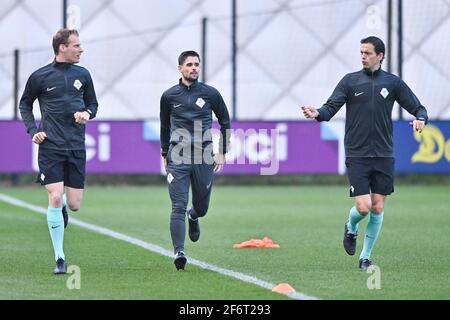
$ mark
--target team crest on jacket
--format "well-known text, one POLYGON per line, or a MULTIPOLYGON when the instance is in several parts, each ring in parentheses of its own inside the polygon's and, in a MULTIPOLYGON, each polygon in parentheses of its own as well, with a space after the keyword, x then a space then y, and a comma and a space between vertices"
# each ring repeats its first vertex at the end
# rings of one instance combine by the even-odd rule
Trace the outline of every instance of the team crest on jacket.
POLYGON ((386 99, 386 98, 389 94, 389 91, 385 88, 383 88, 380 92, 381 95, 386 99))
POLYGON ((205 103, 205 102, 201 97, 197 99, 196 104, 198 106, 201 108, 203 108, 203 107, 205 103))
POLYGON ((73 84, 74 87, 78 90, 81 88, 82 84, 78 79, 76 79, 73 84))

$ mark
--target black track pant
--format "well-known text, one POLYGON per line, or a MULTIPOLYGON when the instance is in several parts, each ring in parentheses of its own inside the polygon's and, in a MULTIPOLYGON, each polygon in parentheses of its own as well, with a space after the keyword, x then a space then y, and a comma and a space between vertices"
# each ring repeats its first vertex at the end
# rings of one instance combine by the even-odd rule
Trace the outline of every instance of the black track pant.
POLYGON ((212 187, 213 177, 213 165, 203 164, 174 164, 169 161, 167 179, 169 192, 172 203, 172 210, 170 220, 170 230, 175 253, 184 250, 184 245, 186 229, 185 222, 186 211, 188 203, 189 189, 191 183, 192 185, 192 203, 193 207, 191 213, 192 217, 201 217, 205 216, 208 210, 212 187))

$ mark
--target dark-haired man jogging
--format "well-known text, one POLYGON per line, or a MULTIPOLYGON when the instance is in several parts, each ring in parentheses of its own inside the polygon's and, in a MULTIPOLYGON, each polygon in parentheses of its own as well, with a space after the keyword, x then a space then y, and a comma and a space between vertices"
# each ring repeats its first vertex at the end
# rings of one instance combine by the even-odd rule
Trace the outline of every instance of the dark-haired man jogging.
POLYGON ((395 100, 403 108, 417 118, 411 122, 413 129, 421 132, 428 120, 427 113, 425 108, 411 90, 400 78, 381 69, 381 65, 385 55, 385 46, 381 39, 372 36, 361 40, 361 61, 363 66, 362 70, 345 75, 339 83, 326 103, 319 109, 309 106, 303 106, 302 110, 305 117, 315 119, 319 121, 329 121, 346 103, 345 147, 347 172, 350 184, 350 196, 355 198, 355 205, 351 208, 348 219, 345 225, 343 244, 346 252, 350 255, 355 255, 359 221, 369 216, 366 228, 363 248, 359 258, 359 268, 366 269, 371 265, 371 253, 380 232, 383 220, 385 198, 394 191, 394 164, 392 110, 395 100))
POLYGON ((174 263, 177 270, 184 269, 187 260, 184 252, 185 230, 185 219, 190 185, 192 185, 192 207, 187 212, 189 228, 189 238, 194 242, 198 241, 200 234, 199 218, 205 216, 208 210, 213 182, 213 173, 221 170, 224 164, 229 138, 230 120, 227 108, 218 90, 198 81, 200 66, 200 57, 196 51, 186 51, 181 53, 178 59, 178 69, 182 75, 179 83, 164 92, 160 102, 160 135, 162 154, 166 166, 168 187, 172 205, 172 210, 170 218, 170 231, 175 254, 174 263), (221 136, 219 144, 219 153, 213 155, 211 134, 212 118, 212 112, 216 115, 220 125, 221 136))

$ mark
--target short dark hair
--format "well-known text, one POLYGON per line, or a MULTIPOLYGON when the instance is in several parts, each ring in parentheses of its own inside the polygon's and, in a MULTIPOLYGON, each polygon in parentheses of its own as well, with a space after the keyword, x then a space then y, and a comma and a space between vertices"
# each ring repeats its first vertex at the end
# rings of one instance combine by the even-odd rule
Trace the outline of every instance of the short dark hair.
POLYGON ((78 31, 74 29, 70 29, 65 28, 58 30, 56 34, 53 37, 53 43, 52 41, 53 48, 55 55, 57 55, 59 50, 59 47, 61 44, 68 45, 69 41, 69 37, 72 35, 76 35, 78 38, 79 34, 78 31))
POLYGON ((366 38, 365 38, 360 41, 361 44, 364 44, 369 43, 373 45, 376 53, 378 55, 379 53, 383 53, 383 58, 381 61, 381 63, 384 59, 385 55, 385 45, 383 41, 379 38, 374 36, 370 36, 366 38))
POLYGON ((189 50, 191 51, 185 51, 180 54, 178 58, 178 65, 183 65, 183 64, 189 56, 190 57, 197 57, 199 60, 200 62, 200 57, 198 53, 195 51, 189 50))

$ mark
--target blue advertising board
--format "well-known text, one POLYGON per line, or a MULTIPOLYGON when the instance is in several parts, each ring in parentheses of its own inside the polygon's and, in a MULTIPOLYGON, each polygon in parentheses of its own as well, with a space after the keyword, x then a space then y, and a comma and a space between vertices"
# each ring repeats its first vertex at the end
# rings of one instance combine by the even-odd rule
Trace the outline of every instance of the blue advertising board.
POLYGON ((406 121, 394 122, 394 141, 396 164, 396 173, 450 173, 450 121, 430 121, 422 132, 413 132, 411 125, 406 121))

